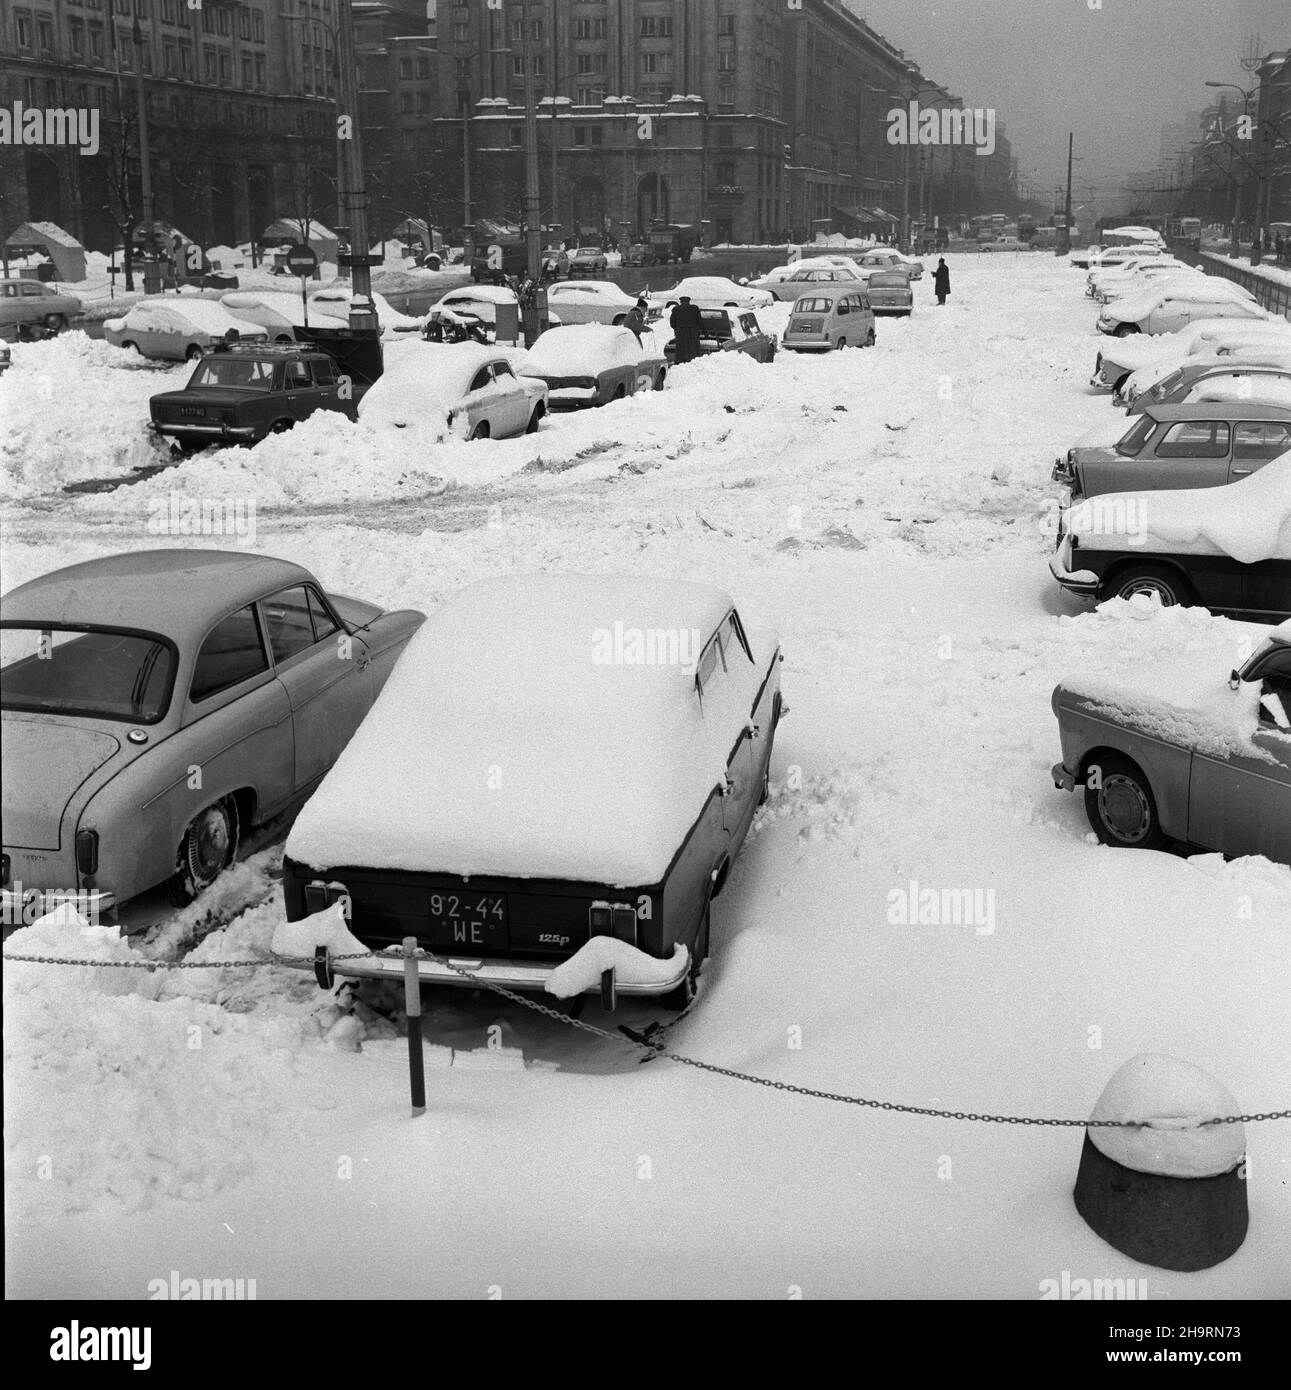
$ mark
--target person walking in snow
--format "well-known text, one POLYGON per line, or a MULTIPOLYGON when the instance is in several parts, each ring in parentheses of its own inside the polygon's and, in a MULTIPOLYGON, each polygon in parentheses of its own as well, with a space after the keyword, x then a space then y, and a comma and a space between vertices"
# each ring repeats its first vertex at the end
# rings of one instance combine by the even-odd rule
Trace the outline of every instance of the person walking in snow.
POLYGON ((631 330, 640 343, 646 325, 646 316, 648 305, 645 299, 639 298, 634 306, 624 317, 622 326, 631 330))
POLYGON ((947 297, 950 292, 950 275, 944 257, 940 257, 934 275, 934 287, 939 305, 944 305, 947 297))
POLYGON ((676 362, 680 364, 690 362, 700 355, 700 344, 702 317, 697 306, 693 305, 688 296, 682 296, 679 304, 675 306, 670 317, 670 326, 674 333, 676 349, 676 362))

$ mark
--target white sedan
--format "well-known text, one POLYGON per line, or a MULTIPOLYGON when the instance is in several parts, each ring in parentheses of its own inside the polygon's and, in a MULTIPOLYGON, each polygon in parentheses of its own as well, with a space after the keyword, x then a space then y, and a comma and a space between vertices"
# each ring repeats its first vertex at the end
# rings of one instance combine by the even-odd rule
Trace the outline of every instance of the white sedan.
MULTIPOLYGON (((348 282, 340 282, 311 292, 308 297, 311 310, 316 308, 343 321, 348 325, 352 287, 348 282)), ((380 293, 371 292, 370 297, 377 314, 379 326, 383 332, 415 332, 421 327, 422 319, 396 311, 380 293)))
POLYGON ((766 290, 741 285, 727 277, 706 276, 685 278, 671 289, 655 292, 647 297, 652 306, 670 309, 678 304, 684 295, 697 307, 714 309, 731 307, 747 309, 765 308, 775 302, 775 296, 766 290))
POLYGON ((537 431, 547 412, 548 387, 541 379, 516 374, 507 355, 493 348, 468 344, 448 345, 414 342, 390 353, 383 374, 364 396, 358 407, 359 421, 398 428, 418 427, 439 438, 452 432, 468 439, 500 439, 537 431))
POLYGON ((271 339, 279 344, 295 341, 295 329, 306 325, 306 315, 309 326, 333 328, 348 327, 347 311, 332 303, 302 305, 299 294, 286 291, 237 290, 222 295, 221 302, 233 314, 263 328, 271 339))
MULTIPOLYGON (((432 307, 431 315, 437 310, 472 315, 480 320, 491 334, 496 331, 497 307, 502 304, 519 305, 515 293, 508 287, 483 284, 472 284, 449 291, 432 307)), ((564 321, 560 314, 552 313, 549 320, 553 326, 560 326, 564 321)))
POLYGON ((139 352, 143 357, 177 361, 198 359, 217 342, 225 340, 231 332, 244 341, 264 341, 268 335, 260 325, 235 315, 220 302, 184 296, 169 296, 139 300, 123 317, 104 320, 104 339, 112 345, 139 352))
POLYGON ((818 265, 809 262, 798 266, 794 273, 779 283, 766 287, 776 300, 792 302, 815 287, 827 285, 836 287, 841 284, 849 284, 861 289, 866 274, 855 266, 818 265))
POLYGON ((610 325, 620 325, 626 315, 635 305, 637 299, 610 281, 572 280, 553 284, 548 288, 548 303, 550 308, 558 312, 560 320, 566 324, 596 323, 610 325))
POLYGON ((912 257, 905 255, 894 248, 886 247, 866 252, 857 261, 863 275, 875 269, 884 270, 908 268, 911 280, 921 280, 924 269, 922 262, 912 257))

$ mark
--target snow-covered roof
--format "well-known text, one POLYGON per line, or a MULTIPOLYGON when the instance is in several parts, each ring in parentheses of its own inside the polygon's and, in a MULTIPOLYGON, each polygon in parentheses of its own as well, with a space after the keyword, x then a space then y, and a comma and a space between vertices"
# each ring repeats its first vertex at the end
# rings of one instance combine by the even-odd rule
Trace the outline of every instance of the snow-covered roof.
POLYGON ((242 332, 258 327, 245 319, 239 318, 221 301, 208 300, 190 296, 168 296, 140 300, 124 316, 125 324, 143 327, 149 310, 164 310, 184 320, 195 330, 219 336, 232 329, 242 332))
POLYGON ((1243 375, 1227 375, 1201 381, 1190 391, 1189 402, 1254 402, 1279 405, 1291 409, 1291 376, 1272 372, 1243 375))
MULTIPOLYGON (((240 310, 263 313, 280 319, 284 325, 299 327, 305 325, 305 313, 299 295, 283 291, 238 290, 225 293, 220 300, 235 315, 240 310)), ((328 324, 345 324, 349 321, 344 314, 338 314, 311 301, 309 319, 312 326, 319 326, 321 319, 328 324)))
POLYGON ((497 304, 514 304, 518 302, 515 293, 507 287, 484 284, 472 284, 449 291, 437 302, 441 304, 451 304, 466 300, 475 300, 497 304))
POLYGON ((568 280, 550 286, 548 293, 549 300, 557 300, 571 296, 587 295, 617 303, 631 305, 635 303, 637 297, 627 293, 611 281, 568 280))
POLYGON ((462 591, 435 610, 409 644, 371 712, 297 820, 286 845, 290 857, 317 868, 351 866, 581 880, 625 887, 658 883, 726 768, 727 756, 750 712, 770 651, 754 643, 755 664, 737 648, 727 655, 728 672, 709 682, 701 703, 690 664, 732 604, 727 594, 709 585, 619 576, 538 574, 485 580, 462 591), (626 659, 630 635, 660 634, 655 661, 626 659))
POLYGON ((629 329, 599 324, 584 324, 549 329, 538 338, 523 360, 524 369, 544 375, 593 375, 614 365, 637 364, 642 356, 641 347, 635 335, 629 329))
POLYGON ((1253 297, 1231 282, 1208 277, 1200 277, 1194 282, 1171 279, 1166 285, 1153 284, 1116 302, 1114 311, 1117 316, 1131 315, 1135 317, 1148 314, 1168 299, 1191 303, 1219 303, 1237 301, 1249 302, 1254 306, 1253 297))
POLYGON ((447 414, 462 403, 478 370, 487 363, 506 358, 507 354, 495 348, 472 343, 446 344, 409 341, 387 355, 383 373, 362 398, 357 411, 365 423, 423 427, 440 436, 447 431, 447 414))
POLYGON ((40 239, 63 247, 81 249, 81 243, 74 237, 56 224, 46 221, 29 221, 21 224, 5 239, 9 245, 26 245, 33 239, 25 233, 33 233, 40 239))

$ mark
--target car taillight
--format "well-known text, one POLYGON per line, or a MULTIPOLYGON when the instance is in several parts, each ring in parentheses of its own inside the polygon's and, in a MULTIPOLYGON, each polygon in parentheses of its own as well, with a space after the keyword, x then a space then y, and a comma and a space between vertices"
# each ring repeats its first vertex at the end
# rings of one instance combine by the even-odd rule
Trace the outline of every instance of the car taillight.
POLYGON ((637 920, 635 908, 630 904, 596 900, 589 908, 589 936, 612 936, 629 944, 636 945, 636 934, 637 920))
POLYGON ((97 830, 85 829, 77 832, 75 839, 75 854, 78 873, 87 876, 97 873, 99 853, 99 836, 97 830))
POLYGON ((338 902, 342 904, 342 912, 346 921, 350 921, 350 896, 345 884, 336 881, 328 882, 314 880, 305 886, 304 895, 306 908, 309 915, 324 911, 338 902))

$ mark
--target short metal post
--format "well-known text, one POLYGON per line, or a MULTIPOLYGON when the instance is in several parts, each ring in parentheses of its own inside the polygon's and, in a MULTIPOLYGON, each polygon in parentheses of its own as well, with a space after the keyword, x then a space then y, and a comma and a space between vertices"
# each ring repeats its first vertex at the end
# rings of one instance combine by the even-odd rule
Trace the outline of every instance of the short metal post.
POLYGON ((420 984, 416 954, 417 950, 416 937, 404 937, 402 944, 404 961, 405 1001, 408 1024, 408 1046, 412 1118, 425 1113, 425 1092, 423 1042, 421 1015, 420 984))

